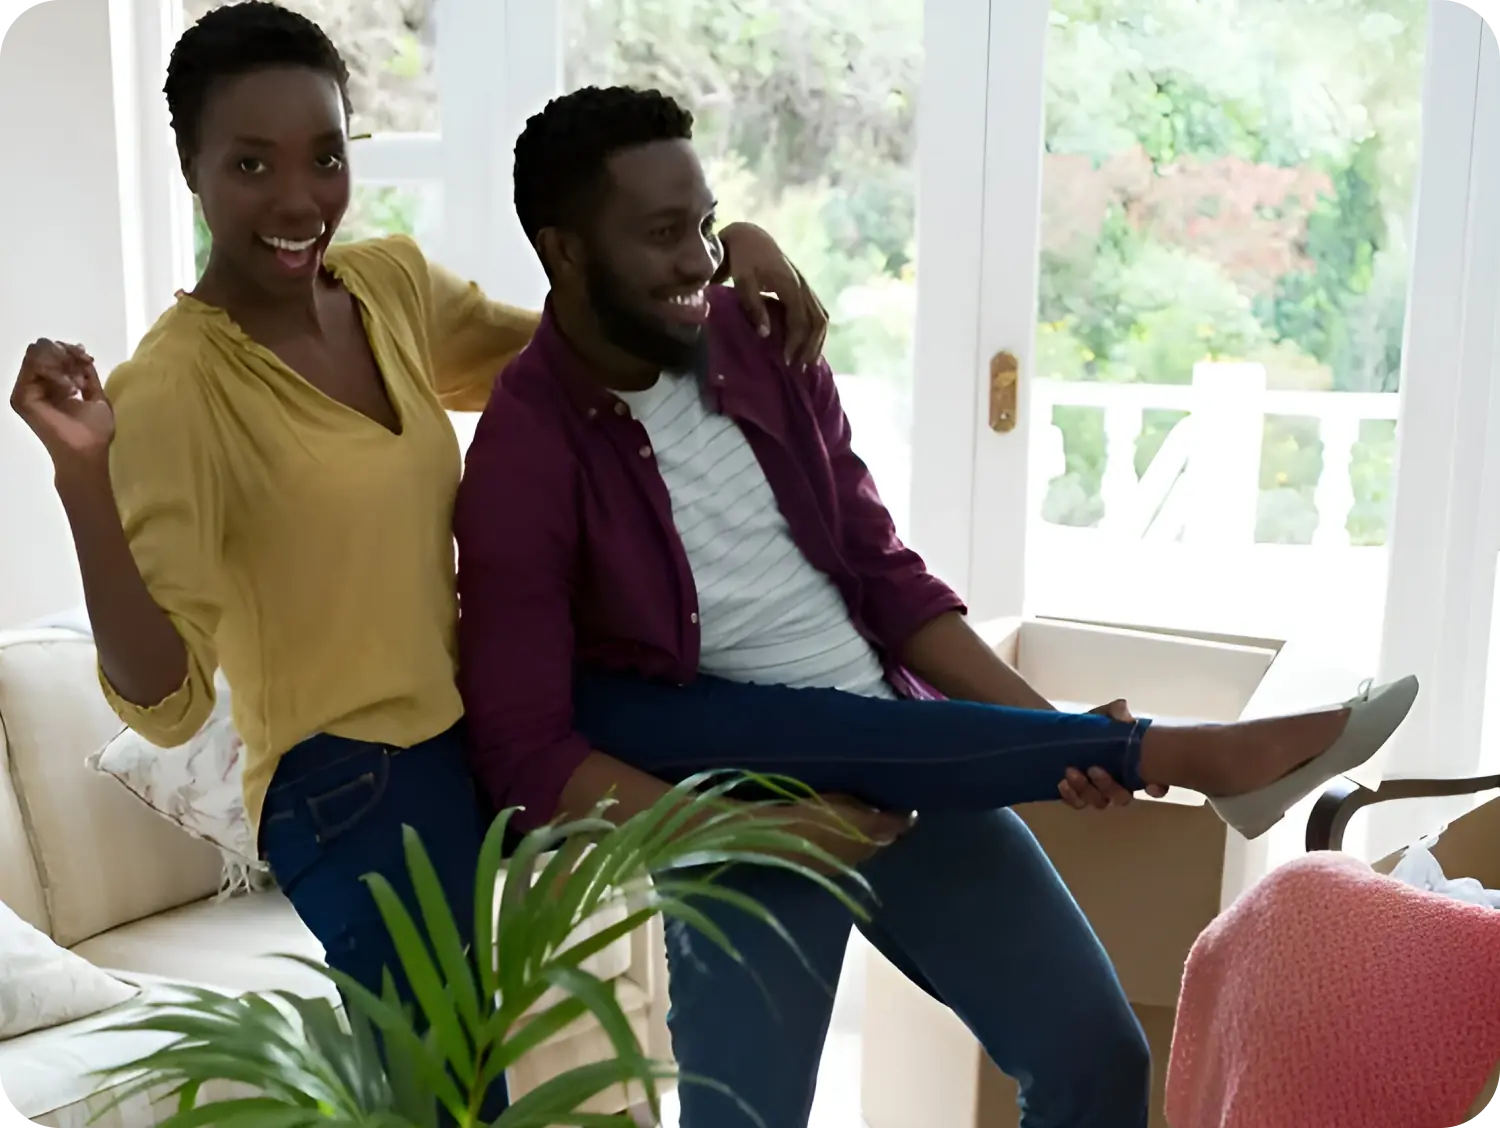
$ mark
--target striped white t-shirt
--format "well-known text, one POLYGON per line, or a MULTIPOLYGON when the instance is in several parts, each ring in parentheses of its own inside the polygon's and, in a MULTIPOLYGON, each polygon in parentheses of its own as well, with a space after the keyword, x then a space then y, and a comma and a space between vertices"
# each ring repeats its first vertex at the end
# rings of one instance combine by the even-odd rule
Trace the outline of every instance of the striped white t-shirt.
POLYGON ((656 463, 670 496, 674 522, 696 581, 701 642, 700 670, 708 674, 742 682, 839 689, 871 696, 893 696, 874 648, 855 629, 835 583, 808 562, 795 542, 757 458, 735 420, 709 410, 694 377, 664 374, 650 390, 620 394, 650 437, 656 463))

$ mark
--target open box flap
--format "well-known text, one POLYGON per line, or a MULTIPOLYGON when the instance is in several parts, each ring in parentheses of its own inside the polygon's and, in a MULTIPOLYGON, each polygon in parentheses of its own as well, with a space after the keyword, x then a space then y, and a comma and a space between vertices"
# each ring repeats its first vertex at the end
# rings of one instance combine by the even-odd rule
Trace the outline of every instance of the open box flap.
MULTIPOLYGON (((977 625, 980 635, 1038 691, 1062 709, 1083 711, 1120 697, 1126 700, 1135 713, 1169 723, 1229 722, 1240 718, 1279 656, 1280 646, 1276 641, 1219 635, 1211 636, 1064 620, 1011 617, 977 625)), ((1175 788, 1163 802, 1193 806, 1203 804, 1204 796, 1175 788)))

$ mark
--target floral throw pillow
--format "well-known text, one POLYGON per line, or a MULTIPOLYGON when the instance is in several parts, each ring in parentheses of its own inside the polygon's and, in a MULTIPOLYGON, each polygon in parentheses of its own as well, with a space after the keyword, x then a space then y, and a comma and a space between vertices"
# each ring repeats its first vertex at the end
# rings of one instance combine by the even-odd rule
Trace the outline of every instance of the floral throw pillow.
POLYGON ((218 846, 232 865, 261 868, 253 832, 245 812, 242 788, 244 745, 230 717, 230 692, 221 675, 216 677, 216 705, 207 723, 185 744, 169 749, 159 748, 127 728, 88 759, 89 766, 115 778, 148 806, 192 835, 218 846))

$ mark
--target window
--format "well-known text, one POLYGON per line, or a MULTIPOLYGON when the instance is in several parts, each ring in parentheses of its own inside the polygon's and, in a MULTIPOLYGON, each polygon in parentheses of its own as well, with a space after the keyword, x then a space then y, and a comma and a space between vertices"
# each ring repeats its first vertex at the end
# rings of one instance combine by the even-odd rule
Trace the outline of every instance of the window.
POLYGON ((1217 6, 1114 0, 1102 6, 1057 0, 1048 36, 1040 298, 1034 357, 1038 416, 1049 413, 1063 440, 1040 515, 1047 525, 1123 529, 1154 539, 1194 538, 1205 515, 1167 502, 1173 477, 1153 461, 1187 455, 1192 442, 1167 442, 1219 374, 1199 362, 1248 362, 1263 372, 1267 403, 1251 420, 1231 498, 1199 493, 1204 505, 1230 507, 1244 494, 1245 543, 1382 546, 1387 536, 1414 187, 1419 162, 1426 0, 1365 0, 1351 5, 1248 3, 1229 26, 1217 6), (1155 398, 1145 385, 1174 386, 1155 398))

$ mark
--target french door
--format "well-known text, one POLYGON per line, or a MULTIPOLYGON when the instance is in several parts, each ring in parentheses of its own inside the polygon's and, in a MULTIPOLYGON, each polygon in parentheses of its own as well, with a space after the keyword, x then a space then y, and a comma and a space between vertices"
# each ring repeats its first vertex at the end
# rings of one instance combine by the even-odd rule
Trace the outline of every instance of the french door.
POLYGON ((1493 124, 1500 121, 1495 38, 1471 9, 1443 0, 1179 3, 1174 0, 948 2, 927 27, 931 102, 924 103, 921 223, 945 234, 921 242, 910 536, 986 616, 1024 613, 1295 640, 1346 679, 1416 670, 1424 679, 1423 707, 1389 763, 1392 774, 1467 772, 1479 757, 1500 521, 1491 448, 1500 406, 1492 395, 1500 229, 1479 203, 1498 187, 1493 124))

